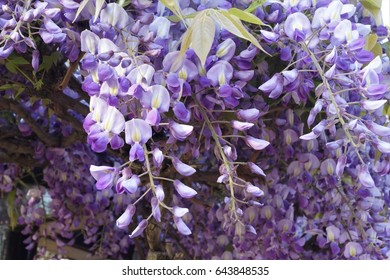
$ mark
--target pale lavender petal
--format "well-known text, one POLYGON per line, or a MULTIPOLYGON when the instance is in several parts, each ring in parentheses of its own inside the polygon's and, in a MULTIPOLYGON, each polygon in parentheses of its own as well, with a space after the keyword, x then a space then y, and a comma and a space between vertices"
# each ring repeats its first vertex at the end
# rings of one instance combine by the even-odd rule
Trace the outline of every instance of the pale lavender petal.
POLYGON ((390 143, 388 142, 383 141, 378 139, 377 138, 374 142, 376 146, 379 151, 385 154, 389 154, 390 152, 390 143))
POLYGON ((161 165, 164 159, 164 156, 161 150, 157 148, 156 147, 153 151, 153 157, 154 165, 157 167, 161 167, 161 165))
POLYGON ((340 233, 340 229, 332 225, 326 228, 327 238, 328 241, 332 242, 339 239, 340 233))
POLYGON ((223 60, 229 61, 234 55, 236 49, 236 45, 232 39, 230 38, 228 38, 220 44, 218 45, 216 53, 216 56, 223 60))
POLYGON ((365 187, 370 188, 375 188, 375 183, 370 174, 367 166, 364 166, 358 165, 357 168, 359 182, 365 187))
POLYGON ((292 69, 294 70, 283 71, 282 74, 284 78, 284 85, 290 84, 291 83, 295 81, 296 81, 297 78, 299 73, 297 69, 292 69))
POLYGON ((182 182, 176 179, 175 181, 174 179, 174 183, 173 183, 176 190, 179 194, 181 197, 186 198, 190 198, 194 197, 197 193, 195 190, 182 183, 182 182))
POLYGON ((62 1, 58 1, 66 8, 69 9, 74 10, 78 9, 80 4, 75 1, 71 0, 60 0, 62 1))
POLYGON ((90 168, 90 172, 92 176, 95 180, 99 180, 102 176, 104 176, 109 173, 111 173, 115 171, 115 168, 110 166, 99 166, 91 165, 90 168))
POLYGON ((165 17, 156 17, 153 22, 149 25, 149 29, 150 31, 155 33, 157 38, 166 39, 168 39, 170 35, 169 33, 170 29, 171 22, 165 17))
POLYGON ((136 192, 141 182, 139 176, 135 175, 134 174, 131 178, 122 182, 122 187, 127 190, 131 194, 136 192))
POLYGON ((334 46, 331 52, 325 56, 325 62, 332 64, 334 64, 337 58, 337 51, 336 46, 334 46))
POLYGON ((186 139, 192 132, 193 130, 193 126, 189 125, 179 124, 173 121, 170 121, 169 124, 169 128, 171 133, 174 138, 180 141, 182 141, 186 139))
POLYGON ((132 162, 136 160, 143 161, 144 161, 145 157, 144 154, 144 150, 142 146, 137 142, 138 143, 134 143, 131 148, 129 154, 129 160, 132 162))
POLYGON ((267 43, 272 43, 276 42, 277 39, 278 41, 279 35, 279 34, 272 32, 264 30, 260 30, 262 37, 265 41, 267 43))
POLYGON ((81 44, 81 51, 88 53, 97 54, 98 52, 98 46, 100 39, 96 34, 88 30, 83 30, 85 31, 82 31, 80 36, 81 44))
POLYGON ((141 99, 141 102, 144 107, 149 108, 153 108, 158 109, 159 112, 166 112, 169 110, 170 100, 170 96, 166 88, 160 85, 154 85, 150 87, 149 86, 148 92, 144 93, 141 99))
POLYGON ((324 160, 321 164, 320 168, 322 176, 323 175, 328 175, 333 176, 334 172, 335 172, 336 164, 334 160, 330 158, 324 160))
POLYGON ((118 52, 119 50, 118 46, 113 42, 110 40, 106 38, 103 38, 99 40, 98 45, 98 53, 101 54, 112 52, 118 52))
POLYGON ((270 143, 267 141, 261 139, 255 138, 251 136, 247 135, 246 137, 245 135, 245 141, 247 144, 249 146, 256 150, 261 150, 267 147, 270 143))
POLYGON ((345 166, 347 162, 347 156, 344 154, 338 158, 338 160, 336 166, 335 172, 337 177, 340 178, 342 175, 344 171, 345 166))
POLYGON ((112 106, 108 106, 108 109, 104 112, 102 112, 102 122, 103 126, 106 130, 115 134, 119 134, 123 131, 125 124, 125 119, 121 112, 119 110, 112 106))
POLYGON ((160 121, 161 121, 161 117, 159 111, 155 108, 154 108, 148 112, 146 117, 145 120, 148 124, 153 125, 151 126, 159 125, 160 121))
POLYGON ((155 72, 155 69, 151 66, 147 64, 143 64, 131 70, 127 77, 131 82, 133 85, 136 84, 140 84, 144 83, 148 85, 150 85, 151 82, 155 72))
POLYGON ((236 150, 234 147, 232 147, 225 145, 223 148, 223 150, 225 154, 230 160, 235 161, 237 159, 237 155, 236 150))
POLYGON ((233 68, 229 62, 222 60, 220 61, 219 61, 210 68, 207 73, 207 77, 211 82, 213 86, 220 86, 225 84, 229 84, 233 76, 233 68))
POLYGON ((298 136, 296 132, 294 130, 290 129, 285 129, 283 133, 284 135, 284 139, 286 144, 289 145, 295 143, 297 140, 298 142, 298 136))
POLYGON ((154 187, 156 188, 155 191, 156 199, 157 197, 158 201, 163 201, 165 197, 165 194, 163 189, 161 185, 159 184, 158 184, 154 187))
POLYGON ((159 200, 158 202, 157 198, 153 197, 151 200, 152 212, 154 218, 155 218, 157 222, 161 222, 161 212, 159 204, 159 200))
POLYGON ((114 134, 110 141, 111 148, 114 150, 120 149, 120 148, 124 146, 124 141, 119 135, 115 134, 114 134))
POLYGON ((177 217, 173 217, 174 222, 179 232, 184 235, 190 235, 192 233, 190 229, 188 227, 183 221, 182 219, 177 217))
POLYGON ((252 173, 263 176, 267 176, 266 175, 264 172, 259 166, 252 162, 248 162, 247 164, 250 169, 252 173))
POLYGON ((44 22, 45 28, 48 32, 55 34, 56 33, 61 33, 62 31, 62 29, 50 19, 46 19, 44 22))
POLYGON ((326 143, 326 147, 331 150, 335 150, 341 147, 344 142, 342 139, 338 139, 340 140, 333 141, 326 143))
POLYGON ((186 176, 190 176, 196 172, 196 170, 192 167, 188 165, 183 163, 183 162, 176 158, 174 158, 172 162, 173 162, 174 167, 181 175, 186 176))
POLYGON ((130 238, 134 238, 142 234, 143 232, 146 228, 148 224, 148 221, 145 219, 143 219, 129 236, 130 238))
POLYGON ((380 108, 385 104, 387 103, 387 100, 364 100, 360 102, 363 108, 369 111, 371 111, 376 110, 380 108))
POLYGON ((309 20, 304 14, 300 12, 295 12, 297 13, 290 14, 287 18, 284 25, 284 30, 287 36, 296 41, 299 41, 297 35, 298 33, 300 39, 305 39, 307 36, 311 31, 311 24, 309 20))
POLYGON ((186 108, 183 102, 177 102, 174 107, 173 110, 174 113, 177 118, 182 121, 186 123, 187 123, 190 121, 191 115, 191 111, 186 108))
POLYGON ((246 225, 245 227, 246 231, 255 235, 257 235, 257 233, 255 229, 252 225, 246 225))
POLYGON ((130 17, 128 13, 124 10, 122 6, 121 6, 116 3, 109 3, 105 8, 101 10, 100 17, 100 22, 107 23, 119 29, 122 29, 128 26, 132 19, 130 17))
POLYGON ((249 129, 254 125, 253 123, 243 122, 235 120, 233 120, 232 122, 231 120, 231 124, 234 129, 236 129, 240 131, 244 131, 249 129))
POLYGON ((32 61, 31 63, 33 68, 35 72, 37 72, 39 67, 39 52, 38 50, 34 50, 32 53, 32 61))
POLYGON ((357 39, 358 35, 358 33, 355 29, 356 32, 355 33, 352 29, 352 25, 351 21, 344 19, 346 20, 342 20, 336 27, 334 31, 334 38, 340 43, 351 42, 349 41, 357 39), (355 36, 351 35, 354 34, 355 36), (356 36, 357 34, 357 38, 356 36))
POLYGON ((116 226, 121 229, 127 228, 131 221, 134 214, 135 214, 136 208, 134 205, 130 204, 126 209, 124 213, 118 218, 116 222, 116 226))
POLYGON ((242 110, 238 110, 237 115, 240 119, 250 122, 251 121, 256 121, 260 115, 260 111, 259 110, 255 108, 251 108, 251 109, 242 110))
POLYGON ((172 212, 174 216, 180 218, 184 216, 185 214, 189 212, 188 208, 184 208, 176 206, 174 206, 172 212))
POLYGON ((114 182, 114 174, 112 173, 108 173, 97 180, 96 185, 96 189, 101 190, 112 187, 114 182))
POLYGON ((247 183, 246 186, 245 190, 249 193, 257 197, 264 195, 264 193, 260 188, 249 183, 247 183))
POLYGON ((361 245, 359 243, 355 242, 348 242, 345 247, 344 254, 345 257, 348 258, 359 256, 363 251, 363 249, 361 245))
POLYGON ((277 73, 270 79, 266 82, 259 86, 259 89, 264 92, 269 93, 276 88, 276 87, 278 83, 282 83, 282 77, 281 75, 277 73))
POLYGON ((126 122, 125 125, 125 140, 127 144, 131 144, 131 145, 135 143, 145 144, 152 136, 152 129, 151 127, 145 120, 141 119, 133 119, 131 120, 126 122))
POLYGON ((379 136, 384 136, 382 137, 390 136, 390 127, 388 127, 377 124, 374 122, 370 120, 366 121, 365 120, 366 127, 374 133, 379 136))

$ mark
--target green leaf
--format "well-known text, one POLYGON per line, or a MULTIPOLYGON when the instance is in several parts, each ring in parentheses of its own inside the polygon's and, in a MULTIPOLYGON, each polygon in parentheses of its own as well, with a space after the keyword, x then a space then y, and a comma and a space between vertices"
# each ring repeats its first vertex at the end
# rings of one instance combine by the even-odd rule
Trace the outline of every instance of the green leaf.
POLYGON ((83 0, 80 4, 75 16, 75 17, 72 23, 74 23, 77 19, 81 13, 87 5, 90 0, 83 0))
POLYGON ((8 60, 5 65, 8 71, 14 74, 17 74, 18 70, 17 72, 17 66, 13 63, 9 61, 8 60))
POLYGON ((96 5, 94 18, 94 22, 96 21, 99 15, 104 3, 105 3, 105 0, 96 0, 96 5))
POLYGON ((7 210, 10 221, 11 230, 12 229, 14 229, 16 227, 17 223, 17 213, 15 208, 16 190, 13 190, 7 194, 7 210))
POLYGON ((207 9, 197 15, 191 25, 193 28, 191 36, 192 47, 200 60, 202 65, 204 66, 206 60, 211 48, 214 39, 215 33, 215 23, 208 14, 207 9))
POLYGON ((31 63, 24 58, 24 57, 14 54, 10 55, 7 59, 7 61, 11 62, 16 65, 27 65, 31 63))
POLYGON ((374 47, 376 44, 378 40, 378 36, 376 34, 373 33, 369 34, 369 35, 366 40, 366 45, 365 43, 364 49, 369 50, 367 51, 371 51, 374 47))
POLYGON ((20 95, 20 94, 24 92, 25 88, 23 87, 19 87, 17 90, 17 91, 14 98, 17 99, 20 95))
MULTIPOLYGON (((169 16, 166 18, 172 22, 176 23, 181 21, 181 20, 178 16, 175 15, 169 16)), ((188 15, 185 15, 184 18, 193 18, 199 13, 197 12, 193 13, 192 13, 188 15)))
POLYGON ((382 23, 381 12, 382 0, 359 0, 359 2, 363 5, 365 9, 371 13, 375 19, 377 24, 381 24, 382 23))
POLYGON ((183 35, 182 40, 180 51, 178 56, 172 65, 170 71, 176 72, 182 65, 182 60, 187 50, 190 46, 191 44, 193 28, 192 25, 191 25, 183 35))
POLYGON ((41 65, 39 67, 38 72, 41 71, 48 71, 60 61, 61 55, 59 52, 54 52, 49 55, 50 56, 45 55, 43 56, 41 65))
POLYGON ((216 21, 220 24, 220 26, 238 37, 245 39, 249 41, 255 46, 265 53, 269 55, 261 46, 257 40, 252 34, 248 32, 238 17, 235 16, 230 14, 226 11, 222 10, 216 11, 217 10, 212 10, 214 16, 216 21))
POLYGON ((250 13, 260 6, 261 6, 267 1, 265 0, 254 0, 250 5, 245 11, 250 13))
POLYGON ((382 56, 382 48, 380 44, 378 43, 376 43, 374 47, 371 50, 371 52, 376 56, 374 57, 378 56, 382 56))
POLYGON ((18 84, 5 84, 0 86, 0 90, 16 89, 17 89, 21 86, 18 84))
POLYGON ((265 25, 259 18, 252 14, 252 13, 235 8, 232 8, 228 10, 229 14, 233 15, 237 17, 241 20, 247 22, 259 25, 265 25))
POLYGON ((169 9, 182 21, 184 21, 184 17, 181 11, 181 9, 177 1, 175 0, 159 0, 163 5, 169 9))
POLYGON ((125 7, 129 5, 129 3, 130 5, 132 0, 119 0, 118 3, 120 6, 124 8, 125 7))
POLYGON ((378 42, 378 37, 377 35, 372 33, 373 34, 368 35, 366 41, 364 48, 365 49, 372 52, 375 56, 381 56, 382 54, 382 48, 380 44, 378 42))

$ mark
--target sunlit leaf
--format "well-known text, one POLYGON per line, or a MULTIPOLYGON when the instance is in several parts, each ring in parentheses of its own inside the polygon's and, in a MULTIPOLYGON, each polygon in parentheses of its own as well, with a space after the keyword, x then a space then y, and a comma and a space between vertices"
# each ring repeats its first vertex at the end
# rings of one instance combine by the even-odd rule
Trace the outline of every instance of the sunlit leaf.
POLYGON ((237 17, 241 20, 247 22, 259 25, 265 25, 259 18, 252 14, 252 13, 235 8, 232 8, 227 11, 232 15, 233 15, 237 17))
POLYGON ((72 23, 74 23, 77 19, 86 6, 90 0, 83 0, 80 4, 80 5, 77 11, 74 19, 72 23))
POLYGON ((373 49, 377 42, 378 36, 376 34, 372 33, 368 36, 367 35, 366 43, 364 49, 371 51, 373 49))
POLYGON ((163 5, 169 9, 182 21, 184 21, 184 17, 181 11, 181 9, 178 3, 178 1, 174 0, 159 0, 163 5))
POLYGON ((96 21, 99 15, 104 3, 105 3, 105 0, 96 0, 96 5, 94 18, 94 22, 96 21))
POLYGON ((245 39, 249 41, 255 46, 264 52, 268 54, 261 46, 255 37, 248 31, 246 29, 238 17, 235 16, 230 14, 226 11, 222 10, 218 11, 213 11, 213 16, 214 14, 215 19, 220 25, 220 26, 238 37, 245 39))
POLYGON ((267 1, 265 0, 254 0, 250 5, 245 11, 250 13, 256 9, 257 8, 264 4, 267 1))
POLYGON ((191 25, 184 34, 183 33, 180 51, 178 56, 172 65, 170 70, 173 72, 176 72, 182 66, 183 58, 188 48, 190 47, 192 38, 192 33, 193 29, 191 25))
MULTIPOLYGON (((181 20, 178 16, 174 15, 170 16, 168 16, 167 19, 168 19, 172 22, 176 23, 181 21, 181 20)), ((192 13, 188 15, 185 15, 184 18, 194 18, 198 13, 197 11, 196 13, 192 13)))
POLYGON ((130 3, 131 5, 131 0, 120 0, 119 2, 118 0, 118 3, 121 7, 125 7, 129 5, 130 3))
POLYGON ((373 33, 369 35, 368 34, 364 48, 365 49, 372 52, 375 56, 381 56, 382 54, 382 48, 380 44, 378 42, 378 36, 375 34, 373 33))
POLYGON ((382 48, 380 44, 378 43, 376 43, 374 47, 371 50, 372 53, 376 56, 381 56, 382 54, 382 48))
POLYGON ((209 53, 214 39, 215 33, 215 23, 208 14, 206 10, 196 16, 191 26, 193 27, 191 37, 192 47, 200 60, 202 65, 204 65, 207 57, 209 53))
POLYGON ((382 22, 381 12, 382 0, 359 0, 359 2, 363 5, 365 9, 371 13, 375 19, 377 24, 381 24, 382 22))

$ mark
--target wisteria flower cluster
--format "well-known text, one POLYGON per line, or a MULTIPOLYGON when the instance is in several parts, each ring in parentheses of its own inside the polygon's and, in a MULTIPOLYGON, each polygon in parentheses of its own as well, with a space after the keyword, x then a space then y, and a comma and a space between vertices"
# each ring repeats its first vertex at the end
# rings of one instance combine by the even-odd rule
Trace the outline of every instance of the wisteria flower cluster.
MULTIPOLYGON (((139 257, 165 258, 244 259, 388 259, 390 255, 390 168, 389 83, 388 32, 376 15, 370 15, 363 0, 356 5, 343 0, 229 1, 99 1, 5 1, 1 13, 0 58, 4 60, 3 71, 16 72, 0 87, 2 108, 17 114, 0 116, 5 124, 18 126, 18 137, 34 143, 34 150, 30 154, 41 164, 51 203, 53 221, 44 234, 57 241, 59 248, 74 241, 74 228, 82 228, 84 241, 107 257, 123 257, 130 244, 134 244, 139 257), (52 65, 63 64, 63 81, 52 87, 71 107, 59 109, 45 84, 52 65), (65 144, 85 133, 85 143, 98 155, 93 155, 84 144, 73 144, 65 149, 65 144), (40 52, 42 47, 61 55, 58 61, 40 52)), ((23 208, 21 221, 32 240, 38 239, 32 226, 40 225, 46 214, 40 200, 30 198, 29 207, 23 208)), ((3 177, 13 181, 5 170, 3 177)), ((41 195, 43 187, 34 190, 41 195)), ((17 146, 13 153, 21 153, 17 146)))

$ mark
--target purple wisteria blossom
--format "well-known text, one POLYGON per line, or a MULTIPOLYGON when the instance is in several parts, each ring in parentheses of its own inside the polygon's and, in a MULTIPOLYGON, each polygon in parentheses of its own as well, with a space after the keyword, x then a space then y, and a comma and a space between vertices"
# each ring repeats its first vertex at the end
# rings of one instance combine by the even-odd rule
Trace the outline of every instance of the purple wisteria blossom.
POLYGON ((130 152, 130 158, 129 156, 130 161, 134 161, 138 159, 138 160, 143 161, 144 159, 144 150, 142 146, 144 144, 152 137, 152 129, 150 125, 144 120, 140 119, 133 119, 126 122, 125 125, 125 140, 127 144, 132 145, 130 152))

